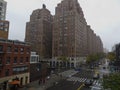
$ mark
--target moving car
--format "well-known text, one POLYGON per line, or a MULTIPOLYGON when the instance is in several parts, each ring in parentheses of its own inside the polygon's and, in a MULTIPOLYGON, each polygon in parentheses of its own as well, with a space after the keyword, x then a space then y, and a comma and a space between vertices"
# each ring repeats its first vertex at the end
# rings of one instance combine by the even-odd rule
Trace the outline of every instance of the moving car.
POLYGON ((85 86, 89 87, 90 86, 93 84, 93 81, 89 79, 85 81, 85 86))

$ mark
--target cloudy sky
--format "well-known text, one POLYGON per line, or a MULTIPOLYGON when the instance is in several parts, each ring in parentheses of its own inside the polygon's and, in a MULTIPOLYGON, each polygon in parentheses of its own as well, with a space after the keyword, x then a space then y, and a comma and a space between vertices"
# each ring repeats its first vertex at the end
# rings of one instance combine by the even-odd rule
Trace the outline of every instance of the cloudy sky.
MULTIPOLYGON (((78 0, 83 10, 84 14, 85 17, 87 22, 91 27, 94 31, 96 34, 100 36, 103 42, 105 48, 111 50, 112 46, 117 43, 120 42, 120 0, 78 0)), ((24 41, 25 36, 25 32, 26 22, 28 22, 31 14, 33 10, 40 8, 41 8, 43 3, 47 5, 46 6, 51 12, 54 16, 55 8, 57 5, 57 4, 61 2, 61 0, 4 0, 7 1, 7 12, 6 19, 10 21, 10 28, 9 35, 9 39, 19 40, 24 41)))

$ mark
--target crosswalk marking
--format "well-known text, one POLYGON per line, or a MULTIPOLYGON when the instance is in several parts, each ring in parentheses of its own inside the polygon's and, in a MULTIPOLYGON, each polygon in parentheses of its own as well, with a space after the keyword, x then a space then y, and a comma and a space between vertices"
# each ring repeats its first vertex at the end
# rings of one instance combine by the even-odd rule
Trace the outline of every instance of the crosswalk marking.
POLYGON ((70 74, 71 76, 76 74, 77 73, 79 72, 77 71, 72 70, 68 70, 60 73, 58 74, 66 77, 68 77, 70 74))
POLYGON ((84 83, 86 81, 86 77, 83 81, 84 83))
POLYGON ((93 84, 97 83, 96 82, 96 80, 94 80, 93 84))
MULTIPOLYGON (((73 83, 74 85, 77 81, 80 82, 84 82, 90 79, 88 78, 83 78, 75 77, 71 77, 66 80, 68 81, 74 81, 74 83, 73 83)), ((101 85, 99 81, 100 80, 94 80, 93 78, 93 85, 101 86, 99 85, 101 85)))
POLYGON ((84 78, 83 77, 81 82, 83 82, 84 78))
POLYGON ((80 78, 80 82, 82 82, 82 78, 80 78))

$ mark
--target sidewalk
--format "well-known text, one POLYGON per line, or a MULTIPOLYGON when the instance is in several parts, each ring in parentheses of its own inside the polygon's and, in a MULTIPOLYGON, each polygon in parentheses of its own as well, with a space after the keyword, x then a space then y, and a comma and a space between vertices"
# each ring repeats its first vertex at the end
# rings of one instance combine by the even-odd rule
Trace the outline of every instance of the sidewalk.
POLYGON ((59 81, 65 78, 59 76, 55 74, 53 74, 51 75, 49 80, 46 80, 45 84, 40 84, 39 86, 38 80, 30 83, 22 88, 17 89, 19 90, 46 90, 48 87, 53 86, 54 83, 59 81))

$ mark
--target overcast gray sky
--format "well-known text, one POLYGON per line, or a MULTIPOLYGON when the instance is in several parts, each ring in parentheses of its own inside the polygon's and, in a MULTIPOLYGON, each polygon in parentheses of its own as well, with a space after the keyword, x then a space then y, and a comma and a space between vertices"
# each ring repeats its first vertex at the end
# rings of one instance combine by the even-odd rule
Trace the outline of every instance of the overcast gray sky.
MULTIPOLYGON (((120 0, 78 0, 83 10, 84 14, 85 17, 87 22, 91 27, 94 31, 96 34, 100 36, 103 42, 105 48, 111 50, 112 46, 115 44, 120 42, 120 0)), ((25 32, 26 22, 28 22, 31 14, 33 10, 40 8, 42 8, 42 5, 43 3, 47 5, 46 6, 51 12, 53 16, 55 12, 55 6, 56 8, 57 4, 61 2, 61 0, 4 0, 7 1, 7 14, 6 19, 10 21, 10 28, 9 35, 9 39, 19 40, 24 41, 25 36, 25 32)))

